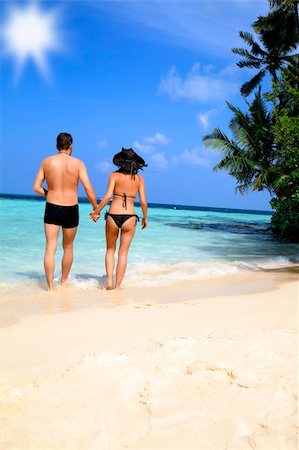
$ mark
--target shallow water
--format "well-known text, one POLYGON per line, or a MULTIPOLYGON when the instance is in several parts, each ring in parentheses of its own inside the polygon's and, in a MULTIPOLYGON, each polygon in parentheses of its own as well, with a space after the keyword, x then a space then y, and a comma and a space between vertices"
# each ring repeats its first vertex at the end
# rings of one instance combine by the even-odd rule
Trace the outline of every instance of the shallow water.
MULTIPOLYGON (((256 270, 291 265, 299 261, 299 245, 279 242, 273 238, 270 228, 271 214, 264 212, 234 211, 204 208, 200 209, 153 205, 149 209, 149 227, 143 231, 138 223, 136 234, 130 250, 128 267, 125 280, 125 286, 146 286, 172 284, 177 281, 218 276, 249 270, 256 270)), ((31 198, 27 199, 13 198, 0 198, 1 249, 0 260, 0 287, 23 285, 40 287, 44 286, 43 257, 45 241, 43 227, 44 202, 31 198)), ((75 242, 75 258, 72 270, 71 283, 81 288, 100 287, 105 281, 104 255, 105 257, 104 210, 98 223, 94 224, 88 216, 91 209, 88 203, 80 203, 80 224, 75 242)), ((55 276, 58 282, 60 274, 61 244, 57 251, 55 276)), ((141 215, 140 207, 136 207, 137 214, 141 215)))

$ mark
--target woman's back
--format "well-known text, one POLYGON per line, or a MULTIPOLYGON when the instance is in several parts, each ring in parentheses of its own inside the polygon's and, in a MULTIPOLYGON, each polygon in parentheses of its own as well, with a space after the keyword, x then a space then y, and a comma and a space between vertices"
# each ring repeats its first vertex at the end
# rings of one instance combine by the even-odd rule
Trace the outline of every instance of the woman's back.
POLYGON ((130 173, 122 172, 113 172, 113 178, 114 182, 113 199, 109 210, 111 213, 120 214, 125 213, 130 214, 134 214, 134 203, 135 199, 140 187, 141 178, 138 174, 132 175, 130 173))

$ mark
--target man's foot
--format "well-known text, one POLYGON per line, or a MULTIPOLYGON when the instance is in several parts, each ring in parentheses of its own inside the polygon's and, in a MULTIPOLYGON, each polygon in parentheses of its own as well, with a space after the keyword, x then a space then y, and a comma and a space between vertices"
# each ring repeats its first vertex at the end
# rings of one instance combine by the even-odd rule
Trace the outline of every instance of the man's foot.
POLYGON ((110 285, 106 285, 106 288, 104 289, 109 290, 113 290, 113 287, 110 285))
POLYGON ((105 289, 108 290, 112 290, 113 288, 113 284, 111 279, 109 278, 107 278, 106 281, 105 289))

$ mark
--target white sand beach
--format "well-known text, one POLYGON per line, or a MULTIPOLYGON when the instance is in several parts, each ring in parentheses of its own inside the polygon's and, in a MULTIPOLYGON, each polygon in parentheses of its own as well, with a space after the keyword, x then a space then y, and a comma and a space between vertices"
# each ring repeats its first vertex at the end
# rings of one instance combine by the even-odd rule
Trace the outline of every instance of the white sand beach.
POLYGON ((16 291, 6 292, 2 304, 0 337, 1 345, 1 420, 0 445, 3 450, 171 450, 296 450, 298 446, 298 417, 297 413, 298 373, 297 321, 298 317, 298 271, 281 269, 242 274, 155 288, 130 288, 119 291, 59 289, 50 295, 40 289, 30 296, 16 291))

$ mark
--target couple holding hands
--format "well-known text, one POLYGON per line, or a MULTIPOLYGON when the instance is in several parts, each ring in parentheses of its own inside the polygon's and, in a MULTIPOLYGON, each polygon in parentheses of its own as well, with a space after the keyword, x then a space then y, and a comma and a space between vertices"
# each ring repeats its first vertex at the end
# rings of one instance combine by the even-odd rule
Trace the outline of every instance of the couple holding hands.
POLYGON ((34 192, 46 198, 44 225, 46 241, 44 264, 48 290, 53 290, 54 286, 53 282, 55 265, 55 256, 59 231, 61 226, 63 235, 62 243, 63 249, 61 285, 66 283, 73 261, 73 245, 79 222, 78 195, 78 184, 80 180, 93 209, 89 216, 95 223, 99 219, 102 209, 112 200, 109 210, 105 215, 106 225, 106 251, 105 262, 107 278, 106 283, 106 289, 120 288, 126 269, 128 252, 136 230, 136 225, 139 218, 136 214, 134 208, 135 199, 138 193, 143 216, 142 221, 142 230, 147 226, 147 205, 144 179, 137 172, 146 166, 143 159, 135 153, 133 149, 123 149, 113 157, 113 162, 119 169, 110 174, 106 192, 98 205, 95 193, 89 179, 86 168, 83 162, 71 156, 73 143, 72 136, 68 133, 60 133, 57 137, 57 154, 44 159, 37 173, 33 187, 34 192), (114 286, 113 277, 116 245, 119 235, 120 239, 114 286), (42 186, 45 180, 47 184, 47 189, 42 186))

